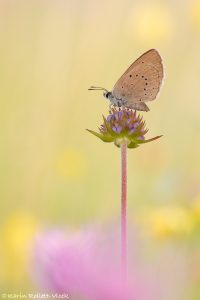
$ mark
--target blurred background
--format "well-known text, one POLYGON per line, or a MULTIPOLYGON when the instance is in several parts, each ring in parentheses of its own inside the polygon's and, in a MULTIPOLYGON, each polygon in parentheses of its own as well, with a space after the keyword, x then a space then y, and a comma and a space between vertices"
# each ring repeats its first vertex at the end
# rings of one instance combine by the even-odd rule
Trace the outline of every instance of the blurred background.
POLYGON ((99 85, 111 90, 116 81, 129 65, 144 52, 152 48, 158 49, 163 58, 165 69, 165 80, 158 99, 150 104, 150 112, 143 114, 149 129, 148 137, 163 134, 162 139, 128 152, 128 166, 129 222, 136 226, 149 247, 158 249, 172 245, 176 255, 177 247, 184 249, 188 266, 184 271, 190 273, 190 280, 185 290, 184 299, 200 300, 200 271, 198 267, 200 255, 200 185, 199 181, 200 159, 200 141, 199 137, 200 123, 199 113, 200 107, 199 95, 200 65, 200 1, 192 0, 147 1, 125 0, 121 1, 63 0, 0 0, 0 97, 1 101, 0 118, 0 177, 0 291, 12 291, 33 290, 28 267, 30 241, 38 230, 51 226, 63 226, 78 229, 88 224, 99 223, 105 224, 119 219, 120 207, 120 150, 111 144, 105 144, 88 133, 85 128, 96 130, 102 121, 102 114, 108 115, 108 104, 100 92, 92 92, 87 90, 90 85, 99 85))

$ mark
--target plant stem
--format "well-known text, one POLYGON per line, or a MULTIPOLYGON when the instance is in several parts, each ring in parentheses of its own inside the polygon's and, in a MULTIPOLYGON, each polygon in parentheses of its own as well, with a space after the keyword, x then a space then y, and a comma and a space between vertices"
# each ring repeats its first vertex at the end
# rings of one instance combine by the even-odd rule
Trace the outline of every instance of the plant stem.
POLYGON ((126 280, 127 276, 127 144, 125 140, 121 143, 121 259, 122 275, 125 280, 126 280))

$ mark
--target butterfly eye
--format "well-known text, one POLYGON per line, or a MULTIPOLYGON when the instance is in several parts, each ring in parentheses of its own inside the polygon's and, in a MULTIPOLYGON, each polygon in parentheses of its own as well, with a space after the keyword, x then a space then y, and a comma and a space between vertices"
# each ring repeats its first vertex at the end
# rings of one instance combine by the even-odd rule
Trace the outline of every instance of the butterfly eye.
POLYGON ((109 93, 110 92, 105 92, 104 91, 103 96, 108 99, 109 93))
POLYGON ((111 94, 111 92, 105 92, 104 95, 108 100, 111 94))

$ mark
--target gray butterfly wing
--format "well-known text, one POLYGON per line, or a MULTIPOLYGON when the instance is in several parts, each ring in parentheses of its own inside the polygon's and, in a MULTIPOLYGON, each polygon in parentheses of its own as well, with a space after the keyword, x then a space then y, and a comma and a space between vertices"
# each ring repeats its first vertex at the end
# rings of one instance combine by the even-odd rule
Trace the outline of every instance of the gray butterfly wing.
POLYGON ((150 101, 155 99, 159 91, 162 82, 163 76, 163 69, 162 60, 159 54, 156 50, 153 49, 146 52, 133 63, 120 78, 115 85, 112 92, 114 96, 118 99, 122 99, 127 107, 133 108, 135 103, 141 104, 139 110, 148 110, 148 107, 144 105, 143 101, 144 102, 150 101))

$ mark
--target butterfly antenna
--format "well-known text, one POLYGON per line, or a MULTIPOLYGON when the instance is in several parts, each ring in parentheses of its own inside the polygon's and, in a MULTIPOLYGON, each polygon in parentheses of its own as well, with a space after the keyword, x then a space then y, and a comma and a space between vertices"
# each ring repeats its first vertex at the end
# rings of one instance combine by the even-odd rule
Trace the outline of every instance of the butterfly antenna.
POLYGON ((105 90, 103 91, 108 92, 105 88, 101 87, 98 87, 92 86, 87 90, 105 90))

